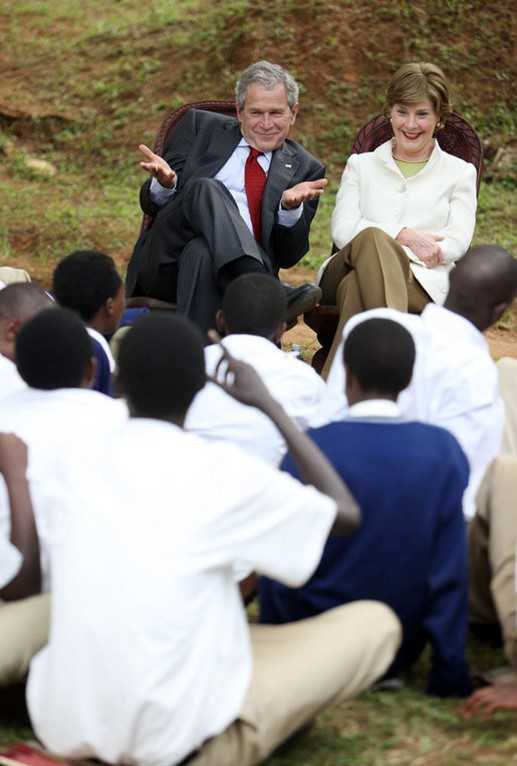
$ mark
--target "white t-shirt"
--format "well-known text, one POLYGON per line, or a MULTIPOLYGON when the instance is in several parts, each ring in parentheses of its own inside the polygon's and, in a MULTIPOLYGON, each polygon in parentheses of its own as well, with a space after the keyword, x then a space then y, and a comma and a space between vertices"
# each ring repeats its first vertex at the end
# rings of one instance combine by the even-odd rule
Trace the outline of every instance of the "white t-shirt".
POLYGON ((20 552, 5 537, 0 536, 0 588, 2 588, 14 579, 21 567, 23 558, 20 552))
POLYGON ((164 422, 134 418, 100 445, 98 453, 66 466, 53 495, 54 536, 51 547, 52 581, 52 620, 49 644, 32 661, 28 685, 28 703, 34 731, 50 750, 70 758, 95 757, 107 762, 159 766, 176 764, 208 738, 219 733, 237 717, 251 678, 251 660, 247 620, 233 574, 234 561, 245 560, 250 567, 295 587, 305 582, 316 568, 335 515, 335 502, 227 444, 211 444, 164 422))
MULTIPOLYGON (((419 317, 387 308, 375 309, 356 315, 346 324, 343 334, 344 339, 357 324, 371 318, 388 318, 403 324, 412 335, 416 348, 416 357, 412 380, 409 387, 401 393, 398 402, 404 418, 418 420, 446 428, 456 437, 469 461, 471 473, 463 501, 464 514, 471 519, 475 512, 475 496, 486 470, 501 448, 504 419, 504 408, 499 389, 497 369, 490 355, 488 345, 482 333, 468 320, 456 313, 430 302, 419 317)), ((346 413, 346 400, 344 395, 345 377, 341 345, 333 361, 327 383, 334 403, 334 414, 338 417, 346 413)))
POLYGON ((2 354, 0 354, 0 400, 5 398, 16 392, 27 388, 26 384, 20 376, 14 363, 2 354))
MULTIPOLYGON (((281 403, 287 413, 303 430, 320 423, 319 414, 328 396, 326 384, 309 365, 283 352, 267 339, 255 335, 235 334, 226 337, 223 342, 233 356, 250 364, 259 374, 272 396, 281 403)), ((269 418, 255 408, 247 406, 238 402, 213 383, 207 383, 195 398, 188 412, 185 429, 208 439, 229 441, 272 465, 279 465, 286 450, 284 440, 269 418)), ((213 376, 222 352, 217 344, 205 348, 205 359, 207 374, 213 376)))
MULTIPOLYGON (((48 590, 48 560, 46 548, 47 518, 42 506, 48 483, 54 478, 58 480, 63 463, 70 457, 89 448, 95 451, 108 432, 117 428, 127 420, 127 407, 124 402, 107 397, 95 391, 84 389, 61 389, 46 391, 24 387, 26 388, 0 401, 0 430, 14 433, 25 441, 28 447, 28 475, 32 501, 40 544, 43 590, 48 590)), ((4 478, 0 476, 0 539, 10 540, 10 512, 4 478)))

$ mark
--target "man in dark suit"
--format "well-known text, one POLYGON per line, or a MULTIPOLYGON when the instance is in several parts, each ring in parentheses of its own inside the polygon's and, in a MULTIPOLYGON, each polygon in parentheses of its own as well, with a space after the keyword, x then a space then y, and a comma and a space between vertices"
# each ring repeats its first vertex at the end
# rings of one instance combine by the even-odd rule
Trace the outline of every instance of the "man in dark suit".
MULTIPOLYGON (((242 273, 257 272, 277 274, 279 269, 294 266, 308 250, 309 227, 316 210, 318 199, 326 184, 324 167, 302 147, 287 137, 298 111, 298 85, 282 67, 263 61, 252 65, 244 71, 236 86, 237 119, 216 113, 193 109, 186 113, 175 129, 162 158, 143 145, 139 146, 146 158, 140 164, 151 176, 141 189, 141 207, 154 218, 152 224, 137 241, 128 270, 126 289, 128 295, 138 293, 177 302, 178 311, 187 315, 205 330, 212 326, 226 285, 242 273)), ((321 291, 312 284, 293 289, 286 286, 290 319, 310 309, 321 298, 321 291)))

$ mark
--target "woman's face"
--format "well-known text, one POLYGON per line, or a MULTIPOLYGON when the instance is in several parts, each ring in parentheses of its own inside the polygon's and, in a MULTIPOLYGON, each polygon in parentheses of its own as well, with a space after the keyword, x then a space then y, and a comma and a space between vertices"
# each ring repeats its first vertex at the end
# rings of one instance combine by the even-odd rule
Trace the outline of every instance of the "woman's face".
POLYGON ((390 118, 394 134, 396 156, 400 159, 425 159, 430 155, 433 145, 433 135, 439 119, 430 100, 428 99, 409 105, 396 103, 391 109, 390 118))

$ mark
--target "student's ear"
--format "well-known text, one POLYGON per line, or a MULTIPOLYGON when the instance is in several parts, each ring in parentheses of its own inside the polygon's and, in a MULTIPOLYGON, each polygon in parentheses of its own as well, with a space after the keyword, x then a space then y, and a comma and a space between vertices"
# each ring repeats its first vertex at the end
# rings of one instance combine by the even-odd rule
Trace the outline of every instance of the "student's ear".
POLYGON ((7 320, 5 326, 4 335, 5 341, 14 345, 16 338, 21 326, 21 321, 12 319, 13 320, 7 320))
POLYGON ((282 322, 274 332, 273 334, 272 341, 276 344, 280 344, 282 336, 286 330, 287 326, 286 322, 282 322))
POLYGON ((82 383, 82 387, 91 389, 94 383, 97 370, 97 360, 93 355, 90 359, 86 367, 85 373, 83 377, 82 383))
POLYGON ((505 301, 497 304, 492 308, 491 325, 498 321, 507 309, 512 305, 513 301, 505 301))
POLYGON ((115 374, 112 383, 112 389, 114 398, 120 399, 123 398, 125 393, 123 384, 118 375, 119 374, 115 374))
POLYGON ((228 332, 223 310, 219 309, 216 314, 216 328, 219 334, 224 337, 228 334, 228 332))

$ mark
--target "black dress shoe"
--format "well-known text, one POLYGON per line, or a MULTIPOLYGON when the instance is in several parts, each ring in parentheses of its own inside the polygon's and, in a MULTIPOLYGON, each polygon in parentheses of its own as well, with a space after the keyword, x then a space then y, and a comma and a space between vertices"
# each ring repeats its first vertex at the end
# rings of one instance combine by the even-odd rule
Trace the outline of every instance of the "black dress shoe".
POLYGON ((289 286, 284 284, 284 288, 286 292, 287 302, 287 311, 286 322, 289 323, 296 320, 298 316, 314 308, 320 302, 323 293, 319 287, 311 283, 307 283, 295 288, 289 286))

